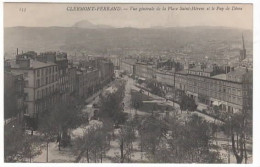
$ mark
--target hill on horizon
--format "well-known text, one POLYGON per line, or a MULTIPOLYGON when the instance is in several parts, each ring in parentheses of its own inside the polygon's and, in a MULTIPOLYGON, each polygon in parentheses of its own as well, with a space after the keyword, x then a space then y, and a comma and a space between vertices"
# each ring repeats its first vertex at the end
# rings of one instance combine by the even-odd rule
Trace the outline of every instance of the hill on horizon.
POLYGON ((208 41, 216 41, 228 43, 234 41, 240 41, 242 33, 244 34, 245 40, 251 44, 253 39, 253 34, 251 30, 236 29, 220 27, 207 27, 203 26, 191 27, 151 28, 144 28, 142 29, 129 27, 123 28, 97 28, 92 23, 83 21, 85 22, 78 22, 72 27, 12 27, 4 28, 4 52, 10 54, 15 52, 17 48, 24 51, 34 50, 40 52, 51 50, 59 50, 69 52, 80 52, 87 51, 92 54, 106 53, 109 50, 148 50, 152 51, 157 50, 166 50, 183 47, 188 44, 197 45, 203 49, 208 49, 207 45, 208 41), (91 28, 84 28, 86 27, 93 27, 91 28))

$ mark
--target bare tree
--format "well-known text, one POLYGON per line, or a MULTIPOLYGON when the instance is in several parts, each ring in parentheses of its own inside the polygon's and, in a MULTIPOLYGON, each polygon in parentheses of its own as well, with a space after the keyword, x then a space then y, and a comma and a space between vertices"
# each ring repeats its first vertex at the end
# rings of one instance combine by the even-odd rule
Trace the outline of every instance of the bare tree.
POLYGON ((102 163, 103 157, 106 151, 108 150, 109 146, 108 141, 107 143, 106 137, 107 133, 100 127, 88 127, 90 128, 86 129, 82 137, 78 137, 75 142, 76 144, 77 154, 79 150, 79 152, 78 156, 77 157, 75 161, 75 162, 79 162, 83 156, 84 157, 88 158, 87 159, 88 164, 91 160, 95 162, 95 163, 100 162, 102 163))
POLYGON ((250 113, 245 111, 241 113, 237 113, 233 114, 229 120, 226 125, 227 129, 230 131, 230 135, 232 146, 232 150, 236 158, 237 162, 238 163, 242 163, 244 157, 246 162, 248 157, 247 158, 246 143, 246 136, 247 134, 249 138, 251 135, 250 131, 252 130, 251 123, 250 123, 252 119, 250 119, 250 113))
POLYGON ((133 150, 133 143, 136 137, 135 136, 135 129, 133 123, 132 125, 132 121, 127 121, 124 126, 120 129, 119 139, 120 149, 120 161, 121 163, 125 162, 126 159, 128 163, 129 162, 131 161, 131 154, 133 150))
POLYGON ((7 162, 26 161, 28 158, 31 163, 31 159, 42 152, 39 150, 38 144, 39 140, 37 136, 35 136, 27 135, 23 130, 20 125, 21 124, 14 124, 10 127, 5 126, 4 137, 4 145, 5 143, 4 152, 4 158, 5 162, 7 162))
POLYGON ((48 155, 49 143, 54 140, 57 135, 58 130, 55 125, 56 124, 55 119, 55 118, 50 116, 49 113, 45 113, 39 117, 38 130, 43 136, 46 143, 46 162, 48 162, 48 155))

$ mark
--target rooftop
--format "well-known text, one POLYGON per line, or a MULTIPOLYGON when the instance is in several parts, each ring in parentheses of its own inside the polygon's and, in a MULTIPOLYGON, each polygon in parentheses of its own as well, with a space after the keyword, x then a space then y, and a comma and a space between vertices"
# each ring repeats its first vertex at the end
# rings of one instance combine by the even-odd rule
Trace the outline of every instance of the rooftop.
POLYGON ((201 66, 197 66, 188 70, 200 72, 210 72, 208 73, 213 72, 213 68, 209 68, 209 67, 202 69, 201 66))
POLYGON ((44 63, 39 61, 31 60, 30 61, 30 67, 33 68, 41 68, 51 66, 57 65, 55 63, 49 62, 44 63))
POLYGON ((123 59, 122 61, 129 64, 133 65, 137 62, 136 59, 123 59))
POLYGON ((185 70, 181 70, 183 71, 178 71, 175 73, 180 74, 187 74, 187 71, 185 70))
POLYGON ((218 75, 212 76, 212 78, 221 79, 222 80, 226 80, 227 79, 227 75, 225 74, 220 74, 218 75))
POLYGON ((228 75, 239 76, 246 74, 248 72, 252 73, 252 69, 248 69, 244 67, 238 67, 234 69, 234 71, 229 72, 228 75))
MULTIPOLYGON (((56 65, 55 63, 49 62, 44 63, 42 62, 30 59, 29 62, 30 60, 30 67, 28 68, 34 69, 47 67, 56 65)), ((15 60, 11 60, 10 62, 9 60, 11 67, 12 68, 23 68, 18 64, 17 64, 15 60)))
POLYGON ((9 73, 9 74, 18 76, 19 75, 23 75, 23 72, 17 71, 5 71, 5 73, 9 73))

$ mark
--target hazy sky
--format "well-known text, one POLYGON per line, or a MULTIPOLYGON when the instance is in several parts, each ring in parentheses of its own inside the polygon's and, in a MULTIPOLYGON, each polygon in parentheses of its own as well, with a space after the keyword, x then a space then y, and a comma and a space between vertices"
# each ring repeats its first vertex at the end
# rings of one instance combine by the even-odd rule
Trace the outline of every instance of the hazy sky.
POLYGON ((58 26, 65 26, 63 27, 71 26, 75 23, 82 20, 87 20, 95 24, 104 24, 116 27, 133 27, 144 28, 154 26, 176 27, 177 26, 183 27, 184 26, 219 26, 239 28, 252 29, 253 23, 253 6, 249 4, 170 4, 73 4, 41 3, 4 3, 4 27, 23 26, 37 27, 58 26), (180 7, 185 8, 190 8, 195 7, 204 8, 204 11, 180 10, 180 7), (120 7, 119 11, 104 11, 103 7, 120 7), (85 7, 85 11, 71 11, 75 7, 85 7), (138 11, 141 7, 146 8, 153 8, 153 11, 138 11), (87 7, 95 7, 95 9, 100 11, 87 11, 87 7), (232 10, 233 7, 242 8, 242 10, 232 10), (228 6, 229 10, 216 10, 222 8, 226 9, 228 6), (171 8, 178 8, 178 11, 168 9, 171 8), (131 7, 137 8, 137 10, 131 10, 131 7), (160 8, 159 12, 155 9, 160 8), (213 6, 215 10, 211 10, 213 6), (165 7, 166 10, 161 10, 165 7), (27 11, 24 11, 25 7, 27 11))

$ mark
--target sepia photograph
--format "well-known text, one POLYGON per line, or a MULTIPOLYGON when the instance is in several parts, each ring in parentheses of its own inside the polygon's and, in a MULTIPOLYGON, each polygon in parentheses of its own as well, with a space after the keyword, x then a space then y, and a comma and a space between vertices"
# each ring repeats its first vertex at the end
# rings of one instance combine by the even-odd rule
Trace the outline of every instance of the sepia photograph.
POLYGON ((3 163, 148 163, 199 164, 253 164, 253 14, 254 4, 250 3, 113 3, 83 3, 3 2, 3 53, 4 77, 3 146, 3 163))

